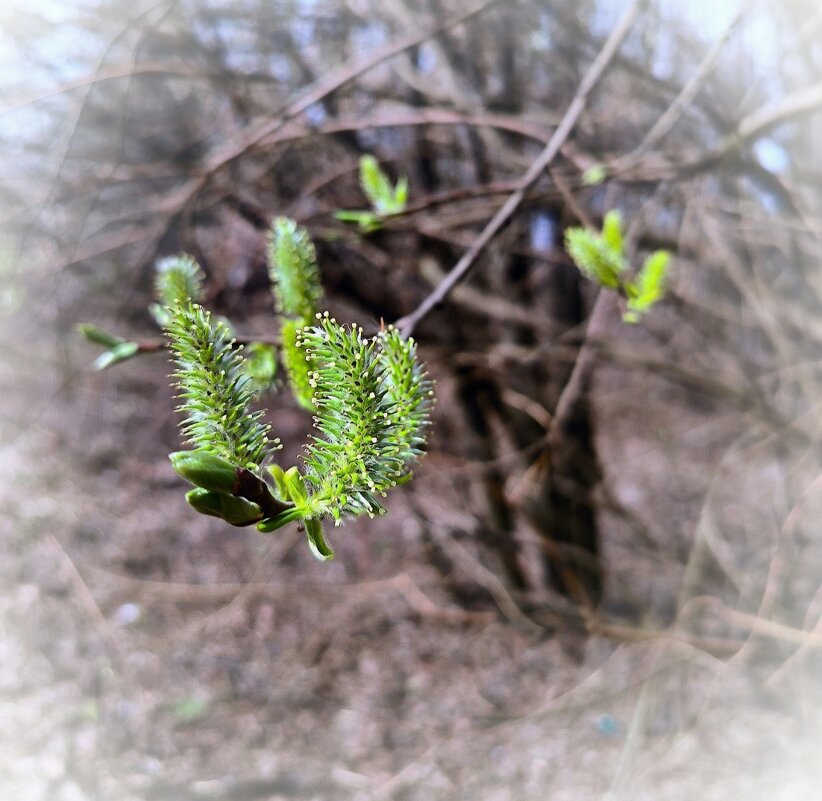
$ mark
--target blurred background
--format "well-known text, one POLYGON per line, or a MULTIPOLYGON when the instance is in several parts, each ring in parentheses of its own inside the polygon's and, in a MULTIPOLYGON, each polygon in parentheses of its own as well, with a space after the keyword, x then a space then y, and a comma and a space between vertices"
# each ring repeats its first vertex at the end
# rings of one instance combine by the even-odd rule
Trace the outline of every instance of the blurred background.
MULTIPOLYGON (((17 801, 333 799, 445 800, 738 799, 801 801, 822 798, 822 601, 821 462, 822 294, 822 12, 810 2, 644 2, 558 154, 460 286, 415 331, 439 396, 428 450, 412 482, 390 493, 386 518, 353 522, 331 532, 335 561, 316 564, 296 529, 265 536, 190 513, 166 455, 180 446, 165 354, 151 353, 99 373, 90 367, 98 351, 75 332, 77 323, 94 323, 127 339, 157 340, 149 312, 155 260, 185 250, 207 272, 206 301, 245 337, 269 337, 277 330, 265 266, 265 234, 274 215, 290 215, 308 228, 317 245, 328 310, 371 331, 412 311, 463 255, 548 142, 629 2, 556 0, 269 0, 6 0, 0 11, 0 325, 2 329, 0 449, 0 789, 17 801), (638 326, 622 323, 618 298, 582 278, 561 245, 568 225, 598 225, 612 207, 622 211, 634 264, 659 247, 674 255, 669 294, 638 326), (367 152, 410 187, 407 211, 369 235, 335 218, 335 210, 368 207, 358 181, 358 159, 367 152)), ((293 461, 312 420, 284 390, 267 400, 270 421, 293 461)))

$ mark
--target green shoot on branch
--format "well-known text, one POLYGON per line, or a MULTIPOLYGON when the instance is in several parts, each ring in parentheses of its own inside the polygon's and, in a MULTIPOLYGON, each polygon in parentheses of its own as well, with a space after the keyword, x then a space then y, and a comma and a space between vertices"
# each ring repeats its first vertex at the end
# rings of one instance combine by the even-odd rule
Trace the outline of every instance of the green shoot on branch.
POLYGON ((618 289, 620 285, 620 275, 629 267, 623 255, 622 239, 618 212, 612 211, 606 215, 602 235, 581 227, 569 228, 565 234, 566 249, 578 268, 590 279, 607 288, 618 289))
POLYGON ((392 186, 388 176, 382 171, 376 158, 370 155, 365 155, 360 158, 360 180, 362 187, 374 210, 379 215, 386 216, 403 212, 407 202, 408 185, 406 176, 401 177, 395 186, 392 186))
POLYGON ((664 296, 667 273, 670 255, 667 251, 659 250, 648 256, 634 281, 626 284, 628 313, 624 316, 627 322, 636 322, 641 314, 645 312, 664 296))
POLYGON ((76 327, 77 331, 89 341, 93 343, 101 345, 108 348, 112 348, 122 344, 125 340, 118 336, 90 324, 78 324, 76 327))
POLYGON ((388 217, 402 213, 406 208, 408 196, 408 182, 406 176, 402 176, 394 187, 386 174, 382 171, 376 158, 371 155, 363 155, 359 163, 360 183, 364 193, 371 204, 372 209, 367 211, 351 210, 342 210, 335 213, 336 218, 344 222, 356 223, 362 231, 367 233, 379 230, 384 220, 388 217))
MULTIPOLYGON (((157 302, 150 304, 148 310, 160 327, 166 326, 171 320, 171 309, 178 303, 184 303, 189 300, 198 301, 202 293, 203 274, 201 268, 193 257, 183 254, 158 260, 155 266, 155 295, 157 302)), ((139 343, 126 340, 89 324, 80 324, 77 329, 87 340, 107 348, 93 363, 95 369, 102 370, 132 358, 141 352, 139 343)))
POLYGON ((607 176, 607 169, 602 163, 595 163, 583 172, 582 183, 586 186, 595 186, 601 184, 607 176))
POLYGON ((597 233, 582 227, 573 227, 566 230, 565 237, 566 250, 578 268, 585 276, 606 288, 616 290, 626 301, 627 308, 623 315, 624 322, 634 323, 664 296, 670 254, 663 250, 656 251, 647 258, 642 267, 632 279, 629 275, 630 266, 624 252, 625 246, 620 217, 618 211, 612 210, 605 215, 602 232, 597 233))
POLYGON ((109 332, 89 324, 78 324, 77 331, 89 341, 107 348, 94 360, 93 367, 97 370, 103 370, 116 364, 132 358, 139 353, 139 343, 125 340, 109 332))
POLYGON ((122 362, 131 359, 139 353, 139 343, 126 341, 118 344, 100 354, 93 364, 94 369, 99 370, 103 370, 122 362))

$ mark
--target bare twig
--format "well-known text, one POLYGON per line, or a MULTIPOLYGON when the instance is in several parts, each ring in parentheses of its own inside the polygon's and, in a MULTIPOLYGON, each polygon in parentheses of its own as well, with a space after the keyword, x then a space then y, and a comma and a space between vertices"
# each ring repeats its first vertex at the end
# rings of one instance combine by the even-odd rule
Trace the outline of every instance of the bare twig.
POLYGON ((514 600, 501 579, 494 573, 483 565, 443 527, 432 523, 431 528, 432 534, 448 556, 463 567, 479 585, 486 589, 493 598, 503 615, 514 625, 529 634, 539 634, 544 630, 521 610, 514 600))
POLYGON ((483 0, 454 17, 418 32, 399 38, 365 57, 346 63, 335 69, 330 70, 303 95, 269 120, 251 131, 247 131, 230 142, 210 159, 206 169, 207 174, 226 166, 253 147, 281 129, 288 121, 298 116, 330 94, 379 64, 473 17, 495 4, 499 0, 483 0))
POLYGON ((646 134, 642 141, 635 151, 627 157, 628 161, 655 144, 665 137, 683 113, 693 101, 703 86, 728 41, 741 20, 747 3, 742 2, 722 33, 708 52, 695 73, 672 103, 646 134))
MULTIPOLYGON (((822 108, 822 82, 818 82, 791 93, 778 102, 766 106, 744 117, 733 132, 729 134, 713 149, 697 158, 679 165, 669 165, 656 169, 651 167, 649 172, 645 175, 646 179, 654 175, 659 179, 676 175, 687 176, 709 169, 740 149, 749 142, 758 138, 774 127, 787 121, 816 112, 822 108)), ((644 170, 641 164, 636 168, 640 173, 644 170)))
POLYGON ((779 102, 767 106, 745 117, 740 123, 735 133, 730 136, 724 145, 720 148, 720 152, 731 149, 740 141, 745 142, 757 137, 776 125, 798 116, 814 112, 822 106, 822 81, 792 93, 779 102))
POLYGON ((527 192, 551 163, 570 134, 585 106, 588 97, 627 34, 633 22, 646 0, 634 0, 608 38, 583 79, 571 103, 549 142, 518 183, 517 187, 475 240, 472 245, 442 282, 414 311, 397 321, 396 325, 405 337, 410 336, 421 320, 442 303, 457 284, 464 279, 488 244, 519 207, 527 192))
MULTIPOLYGON (((561 392, 554 411, 548 434, 549 447, 553 448, 557 446, 562 435, 564 425, 567 423, 574 406, 584 388, 590 369, 596 358, 594 351, 588 346, 587 338, 583 343, 579 351, 570 376, 561 392)), ((586 334, 604 318, 611 295, 605 292, 599 292, 586 327, 586 334)))

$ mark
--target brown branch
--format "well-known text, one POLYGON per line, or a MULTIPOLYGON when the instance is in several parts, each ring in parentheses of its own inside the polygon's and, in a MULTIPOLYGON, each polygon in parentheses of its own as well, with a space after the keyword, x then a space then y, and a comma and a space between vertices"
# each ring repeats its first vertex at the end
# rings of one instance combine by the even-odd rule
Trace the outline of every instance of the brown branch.
POLYGON ((480 254, 519 207, 527 192, 551 163, 568 137, 585 107, 587 98, 616 52, 646 0, 634 0, 608 38, 583 79, 571 103, 547 145, 520 180, 516 189, 488 223, 467 251, 443 281, 414 311, 397 321, 396 325, 405 337, 410 336, 418 324, 434 309, 443 303, 455 286, 463 280, 475 264, 480 254))
POLYGON ((87 87, 123 78, 130 78, 142 75, 164 75, 187 78, 213 79, 217 74, 210 74, 183 64, 171 63, 153 63, 129 64, 123 66, 113 67, 105 71, 99 71, 62 84, 37 94, 14 99, 0 111, 0 117, 22 108, 39 103, 57 96, 68 93, 76 89, 87 87))
POLYGON ((171 210, 172 219, 184 213, 194 199, 206 186, 211 176, 228 166, 273 135, 281 131, 286 125, 311 107, 359 76, 389 59, 447 30, 472 18, 498 2, 500 0, 483 0, 465 11, 447 20, 389 43, 365 57, 346 62, 325 74, 317 81, 299 98, 286 106, 271 119, 249 131, 245 129, 227 143, 207 160, 202 173, 191 178, 170 195, 164 205, 171 210))
POLYGON ((629 164, 616 162, 609 165, 609 174, 620 173, 620 179, 653 181, 689 176, 710 169, 751 141, 756 139, 778 124, 822 110, 822 81, 791 93, 780 102, 771 104, 744 117, 733 132, 724 137, 718 146, 693 160, 678 164, 666 161, 659 165, 659 154, 650 154, 650 163, 641 162, 629 164))
POLYGON ((640 144, 633 153, 628 156, 629 161, 635 156, 644 151, 664 138, 684 112, 697 96, 714 67, 723 49, 741 20, 745 10, 746 4, 741 2, 736 12, 714 44, 705 56, 692 77, 685 85, 679 94, 647 133, 640 144))
POLYGON ((219 152, 213 155, 206 167, 206 173, 210 174, 229 164, 241 156, 249 149, 281 129, 285 124, 348 83, 383 62, 473 17, 500 0, 483 0, 465 11, 443 22, 401 38, 378 49, 366 57, 345 63, 327 73, 300 98, 288 105, 272 119, 252 131, 247 132, 231 141, 219 152))
POLYGON ((259 144, 267 146, 277 143, 317 135, 329 135, 373 128, 436 125, 469 125, 503 130, 545 143, 550 139, 549 128, 558 125, 560 120, 548 115, 538 119, 525 119, 516 115, 475 111, 467 112, 446 108, 429 106, 424 108, 408 107, 377 111, 371 116, 343 116, 330 120, 316 127, 290 119, 262 139, 259 144))
POLYGON ((792 93, 778 103, 771 104, 747 116, 741 121, 735 134, 731 135, 725 147, 729 149, 736 145, 737 140, 744 142, 757 137, 769 129, 781 123, 796 117, 818 110, 822 105, 822 80, 812 85, 796 91, 792 93))

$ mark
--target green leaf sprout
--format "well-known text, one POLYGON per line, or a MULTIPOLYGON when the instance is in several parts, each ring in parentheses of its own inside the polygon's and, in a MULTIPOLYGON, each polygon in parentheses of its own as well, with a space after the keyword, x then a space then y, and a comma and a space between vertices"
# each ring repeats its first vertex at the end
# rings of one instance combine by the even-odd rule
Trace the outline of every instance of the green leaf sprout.
POLYGON ((116 364, 130 359, 137 355, 140 351, 139 343, 125 340, 114 334, 89 324, 80 324, 76 326, 78 332, 90 342, 107 348, 93 362, 94 370, 104 370, 116 364))
POLYGON ((130 359, 137 355, 139 351, 139 343, 124 341, 117 344, 100 354, 95 360, 93 364, 94 369, 99 370, 104 370, 114 365, 130 359))
POLYGON ((388 176, 382 171, 376 158, 371 155, 365 155, 360 158, 360 180, 363 190, 377 214, 385 216, 402 212, 407 204, 408 185, 406 176, 400 178, 396 186, 392 186, 388 176))
POLYGON ((88 324, 78 324, 76 327, 77 331, 89 341, 93 343, 101 345, 108 348, 112 348, 124 342, 122 338, 98 327, 88 324))
POLYGON ((660 250, 649 255, 636 277, 635 281, 626 283, 628 313, 624 316, 627 322, 636 322, 641 314, 645 312, 664 296, 670 254, 666 251, 660 250))
POLYGON ((582 227, 573 227, 566 230, 565 237, 566 250, 578 268, 585 276, 606 288, 616 290, 626 301, 627 308, 623 315, 623 320, 628 323, 634 323, 664 296, 670 254, 663 250, 654 251, 645 261, 643 266, 633 278, 629 277, 630 266, 624 252, 625 246, 620 214, 612 209, 605 216, 601 234, 582 227))
POLYGON ((356 223, 363 232, 367 233, 379 230, 385 218, 402 213, 406 208, 408 196, 408 184, 407 177, 403 175, 393 187, 390 180, 382 170, 376 158, 371 155, 363 155, 359 163, 360 184, 372 208, 366 211, 350 210, 340 210, 334 215, 339 221, 356 223))
POLYGON ((595 186, 603 182, 607 176, 607 169, 602 163, 595 163, 585 170, 582 176, 582 183, 586 186, 595 186))

